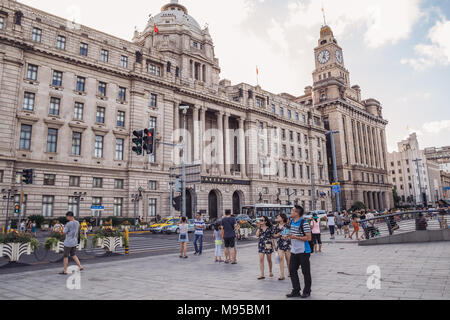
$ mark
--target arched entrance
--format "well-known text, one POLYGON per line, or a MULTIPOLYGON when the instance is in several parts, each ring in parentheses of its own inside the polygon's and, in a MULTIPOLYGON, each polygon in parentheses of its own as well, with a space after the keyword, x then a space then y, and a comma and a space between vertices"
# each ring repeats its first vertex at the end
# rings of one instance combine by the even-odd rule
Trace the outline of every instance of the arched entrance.
POLYGON ((220 194, 217 190, 213 190, 209 192, 208 201, 208 211, 210 220, 212 219, 216 219, 221 217, 221 214, 219 214, 221 209, 221 199, 220 194))
POLYGON ((233 194, 232 198, 232 202, 233 210, 232 209, 233 215, 235 215, 236 216, 241 214, 241 212, 243 204, 243 193, 239 191, 235 191, 233 194))

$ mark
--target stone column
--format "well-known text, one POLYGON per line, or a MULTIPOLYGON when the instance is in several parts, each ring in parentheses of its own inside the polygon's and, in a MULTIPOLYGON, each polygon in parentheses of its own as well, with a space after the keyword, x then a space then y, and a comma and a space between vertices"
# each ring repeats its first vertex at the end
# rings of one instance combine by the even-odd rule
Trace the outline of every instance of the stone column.
POLYGON ((194 162, 200 160, 200 148, 199 133, 200 129, 199 116, 199 106, 194 106, 193 111, 193 137, 192 141, 194 150, 194 162))
POLYGON ((207 108, 203 106, 200 110, 200 150, 201 169, 202 173, 206 173, 206 161, 205 148, 206 150, 205 142, 205 138, 206 128, 205 130, 206 124, 206 112, 207 108))
POLYGON ((223 151, 224 151, 223 130, 223 121, 224 113, 222 112, 218 112, 217 117, 217 126, 218 132, 216 148, 217 153, 216 154, 216 161, 218 165, 220 174, 223 175, 224 173, 224 155, 223 151))
POLYGON ((247 175, 246 170, 246 159, 245 154, 246 150, 245 143, 245 123, 244 119, 240 118, 239 121, 239 160, 241 175, 242 178, 246 178, 247 175))
MULTIPOLYGON (((174 133, 175 131, 175 130, 179 129, 180 123, 180 116, 179 107, 180 103, 179 101, 175 101, 174 104, 174 133)), ((174 143, 178 143, 180 140, 178 136, 176 138, 174 135, 174 143)))
POLYGON ((230 114, 226 113, 224 117, 224 127, 223 131, 224 135, 224 140, 225 150, 224 148, 225 154, 225 161, 224 165, 226 175, 231 175, 231 147, 229 129, 229 122, 230 114))

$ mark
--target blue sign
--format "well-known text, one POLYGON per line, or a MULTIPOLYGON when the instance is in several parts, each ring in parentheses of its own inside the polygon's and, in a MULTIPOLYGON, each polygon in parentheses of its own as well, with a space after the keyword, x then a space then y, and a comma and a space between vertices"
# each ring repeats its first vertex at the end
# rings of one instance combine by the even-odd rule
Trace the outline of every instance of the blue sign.
POLYGON ((341 191, 340 183, 334 183, 332 187, 332 190, 334 194, 338 194, 342 192, 341 191))
POLYGON ((104 206, 91 206, 91 210, 104 210, 104 206))
POLYGON ((444 187, 444 191, 450 191, 450 187, 444 187))

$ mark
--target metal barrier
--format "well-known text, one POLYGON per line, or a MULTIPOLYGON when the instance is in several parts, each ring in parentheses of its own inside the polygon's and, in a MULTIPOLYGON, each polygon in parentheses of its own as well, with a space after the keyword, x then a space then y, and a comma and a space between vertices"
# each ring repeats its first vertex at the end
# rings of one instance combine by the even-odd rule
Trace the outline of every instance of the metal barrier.
POLYGON ((367 239, 390 236, 396 234, 405 233, 422 230, 443 230, 449 228, 450 218, 449 209, 434 209, 436 210, 402 212, 385 215, 379 215, 371 219, 360 220, 358 221, 363 230, 363 239, 367 239))

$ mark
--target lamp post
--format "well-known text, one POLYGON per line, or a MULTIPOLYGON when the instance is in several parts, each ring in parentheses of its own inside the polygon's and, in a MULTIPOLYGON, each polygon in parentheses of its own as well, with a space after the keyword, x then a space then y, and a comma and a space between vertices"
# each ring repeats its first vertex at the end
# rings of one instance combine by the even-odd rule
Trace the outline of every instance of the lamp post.
POLYGON ((7 232, 7 228, 9 216, 9 207, 10 199, 14 197, 14 193, 15 195, 17 192, 17 190, 13 189, 2 189, 1 193, 5 195, 3 197, 4 201, 6 197, 7 202, 6 206, 6 210, 5 227, 5 232, 7 232))
POLYGON ((422 159, 413 159, 415 160, 411 160, 416 163, 417 168, 418 180, 419 188, 419 192, 420 200, 423 208, 425 205, 425 200, 423 196, 423 194, 421 182, 420 167, 420 161, 421 163, 422 159))
MULTIPOLYGON (((336 161, 336 152, 335 147, 334 134, 338 134, 340 132, 338 131, 329 131, 325 134, 330 136, 331 147, 332 151, 333 168, 334 178, 334 182, 336 183, 340 182, 338 180, 337 166, 336 161)), ((340 193, 336 193, 336 199, 337 211, 340 212, 341 210, 340 197, 340 193)))
POLYGON ((182 151, 183 149, 182 166, 182 216, 186 218, 186 151, 187 147, 186 140, 187 115, 188 109, 189 111, 189 106, 185 105, 180 105, 179 108, 183 113, 184 118, 183 137, 183 144, 182 151))

